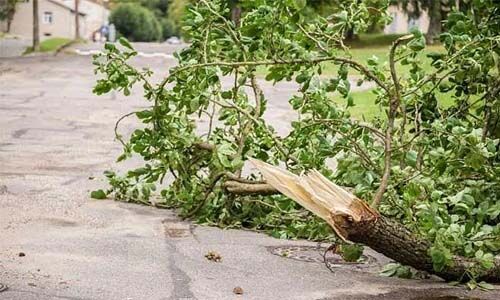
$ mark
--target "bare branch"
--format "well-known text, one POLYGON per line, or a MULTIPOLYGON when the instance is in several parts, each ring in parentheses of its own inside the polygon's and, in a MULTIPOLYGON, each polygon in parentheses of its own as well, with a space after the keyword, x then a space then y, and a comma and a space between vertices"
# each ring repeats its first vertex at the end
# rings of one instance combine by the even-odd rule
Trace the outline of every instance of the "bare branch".
POLYGON ((277 190, 268 184, 264 184, 260 183, 256 184, 247 183, 243 183, 235 181, 225 181, 224 186, 225 190, 230 193, 240 195, 269 195, 280 194, 277 190))

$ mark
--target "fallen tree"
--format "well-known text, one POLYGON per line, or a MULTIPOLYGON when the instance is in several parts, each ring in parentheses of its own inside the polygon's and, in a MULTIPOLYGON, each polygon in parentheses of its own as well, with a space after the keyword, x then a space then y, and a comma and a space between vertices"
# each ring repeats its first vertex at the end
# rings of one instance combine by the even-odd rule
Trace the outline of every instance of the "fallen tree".
MULTIPOLYGON (((366 244, 399 262, 430 271, 446 279, 470 280, 472 288, 479 280, 498 281, 498 255, 500 250, 500 159, 498 138, 500 109, 499 93, 500 13, 492 1, 484 1, 462 12, 450 13, 442 39, 444 50, 436 53, 425 49, 425 36, 418 30, 394 40, 385 57, 358 60, 342 42, 347 30, 363 31, 373 18, 387 22, 386 3, 382 3, 374 10, 369 1, 345 1, 331 16, 320 16, 305 7, 306 1, 283 0, 241 1, 242 14, 237 25, 231 20, 229 8, 224 1, 199 0, 187 10, 185 29, 190 32, 191 44, 175 55, 178 64, 156 84, 150 70, 136 68, 130 59, 138 54, 127 40, 121 38, 118 44, 106 44, 104 52, 94 57, 96 73, 102 74, 93 90, 97 95, 117 90, 129 95, 136 84, 140 83, 150 107, 127 114, 118 120, 114 131, 124 150, 118 161, 137 155, 144 159, 144 165, 122 174, 106 172, 111 188, 93 193, 96 198, 112 196, 119 200, 179 209, 181 216, 221 227, 242 226, 265 231, 279 238, 306 238, 314 240, 337 240, 332 228, 340 238, 366 244), (275 165, 282 164, 295 174, 317 169, 315 180, 325 183, 315 193, 328 186, 322 175, 348 189, 349 193, 318 206, 305 206, 321 219, 278 192, 272 183, 249 171, 247 160, 252 157, 275 165), (289 99, 289 109, 298 117, 291 119, 288 133, 280 136, 272 125, 275 119, 264 117, 268 104, 278 104, 261 86, 264 78, 275 83, 295 79, 297 90, 289 99), (131 115, 143 123, 126 138, 119 133, 120 122, 131 115), (353 114, 359 102, 371 108, 371 118, 353 114), (354 81, 363 88, 371 89, 371 93, 350 90, 354 81), (338 199, 352 199, 340 206, 338 199)), ((313 199, 329 199, 329 193, 313 199)))
MULTIPOLYGON (((401 224, 381 215, 376 211, 368 206, 361 200, 330 181, 318 172, 314 170, 307 174, 299 176, 276 167, 257 160, 252 160, 267 181, 269 185, 298 203, 328 223, 342 239, 349 241, 366 245, 396 261, 430 273, 449 281, 466 281, 472 279, 466 276, 468 271, 476 266, 479 262, 464 257, 454 256, 450 264, 439 270, 434 269, 432 258, 430 254, 431 243, 427 240, 414 234, 401 224)), ((496 258, 492 267, 487 270, 482 270, 476 274, 475 279, 491 282, 500 282, 500 259, 496 258)))

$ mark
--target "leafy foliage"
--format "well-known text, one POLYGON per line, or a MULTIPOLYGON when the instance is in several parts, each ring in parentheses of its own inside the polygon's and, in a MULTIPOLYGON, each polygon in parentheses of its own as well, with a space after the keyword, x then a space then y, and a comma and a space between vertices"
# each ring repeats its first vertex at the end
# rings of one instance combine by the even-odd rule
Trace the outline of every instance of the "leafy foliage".
POLYGON ((392 277, 407 278, 405 279, 413 278, 415 275, 410 267, 406 266, 403 266, 397 263, 389 263, 383 267, 380 273, 383 276, 392 277))
POLYGON ((120 200, 179 208, 182 215, 196 218, 199 222, 221 226, 241 226, 264 230, 280 238, 328 239, 333 236, 328 226, 281 195, 256 195, 250 187, 259 187, 259 178, 244 167, 247 157, 255 157, 276 164, 280 162, 296 173, 314 168, 338 183, 351 188, 359 198, 373 201, 381 213, 396 219, 433 243, 430 253, 436 270, 451 263, 452 255, 461 255, 477 261, 463 277, 473 280, 478 269, 490 268, 494 257, 500 250, 500 163, 497 116, 500 108, 499 93, 500 15, 492 1, 479 1, 472 16, 459 12, 451 13, 442 39, 447 52, 432 54, 434 72, 423 71, 419 54, 425 47, 425 39, 420 31, 398 38, 389 51, 389 64, 381 65, 375 56, 365 62, 353 61, 343 39, 347 30, 364 32, 375 18, 382 21, 389 19, 385 15, 375 16, 368 11, 368 2, 346 3, 340 12, 324 17, 306 12, 305 1, 293 0, 268 1, 262 0, 244 2, 246 11, 238 28, 227 17, 229 8, 219 1, 201 1, 189 8, 184 27, 191 35, 191 45, 175 55, 179 64, 158 84, 151 83, 151 71, 135 69, 127 60, 137 54, 126 40, 120 39, 121 48, 107 43, 105 53, 95 56, 96 72, 104 75, 96 84, 94 92, 101 95, 115 89, 128 95, 133 85, 140 83, 144 90, 144 98, 152 104, 150 108, 132 113, 143 123, 126 142, 117 131, 117 138, 123 143, 124 152, 119 161, 138 155, 145 160, 144 166, 121 175, 107 172, 111 187, 107 192, 120 200), (298 116, 287 136, 279 136, 263 116, 268 100, 256 77, 257 67, 266 69, 266 80, 275 82, 296 80, 300 88, 288 103, 298 116), (360 73, 359 84, 369 80, 375 84, 376 103, 387 113, 370 123, 351 118, 348 108, 354 105, 349 74, 353 69, 360 73), (445 110, 438 108, 436 98, 445 93, 453 93, 454 105, 445 110), (337 75, 326 78, 320 76, 326 62, 338 65, 337 75), (409 73, 397 74, 397 64, 411 67, 409 73), (333 94, 345 98, 345 105, 339 105, 331 99, 333 94), (208 128, 200 126, 199 118, 205 119, 208 128), (331 160, 336 161, 336 169, 329 168, 331 160), (159 189, 160 198, 155 198, 154 190, 159 189))
POLYGON ((11 18, 15 11, 16 5, 18 1, 19 0, 0 0, 0 20, 7 20, 5 19, 11 18))
POLYGON ((10 30, 10 26, 16 11, 16 7, 19 0, 0 0, 0 21, 5 21, 7 26, 6 31, 9 32, 10 30))

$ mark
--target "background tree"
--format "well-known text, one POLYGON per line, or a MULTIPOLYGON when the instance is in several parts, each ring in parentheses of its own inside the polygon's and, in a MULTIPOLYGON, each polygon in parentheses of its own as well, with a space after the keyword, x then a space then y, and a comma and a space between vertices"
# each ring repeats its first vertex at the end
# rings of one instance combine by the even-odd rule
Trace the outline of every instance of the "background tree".
MULTIPOLYGON (((152 13, 158 22, 161 28, 161 40, 164 40, 172 36, 178 36, 180 33, 180 19, 176 19, 175 15, 172 17, 169 15, 170 11, 169 7, 171 2, 174 3, 174 7, 178 1, 164 0, 115 0, 110 3, 110 7, 113 11, 118 8, 122 4, 134 4, 146 9, 152 13)), ((122 21, 122 26, 126 26, 123 23, 122 21)))
POLYGON ((153 12, 136 3, 128 3, 124 4, 120 4, 110 13, 110 22, 114 24, 119 35, 123 36, 133 41, 140 41, 144 42, 155 41, 160 41, 162 38, 162 27, 153 12))
POLYGON ((16 9, 16 5, 19 0, 0 0, 0 21, 5 20, 7 24, 7 32, 10 32, 11 23, 13 19, 16 9))
POLYGON ((153 12, 159 22, 162 29, 162 39, 164 40, 170 37, 179 35, 178 27, 169 15, 169 7, 171 0, 155 0, 151 1, 147 0, 141 0, 140 3, 142 6, 147 8, 153 12))
POLYGON ((38 51, 40 47, 39 23, 39 5, 38 0, 33 0, 33 39, 32 43, 33 51, 38 51))
POLYGON ((399 6, 408 14, 410 18, 419 18, 424 11, 429 15, 429 27, 426 36, 426 40, 428 44, 433 44, 442 32, 443 27, 443 23, 447 18, 448 13, 453 9, 465 11, 471 6, 473 1, 451 0, 396 0, 391 2, 399 6))
POLYGON ((80 38, 80 27, 79 4, 79 0, 75 0, 74 2, 75 24, 75 40, 79 40, 80 38))

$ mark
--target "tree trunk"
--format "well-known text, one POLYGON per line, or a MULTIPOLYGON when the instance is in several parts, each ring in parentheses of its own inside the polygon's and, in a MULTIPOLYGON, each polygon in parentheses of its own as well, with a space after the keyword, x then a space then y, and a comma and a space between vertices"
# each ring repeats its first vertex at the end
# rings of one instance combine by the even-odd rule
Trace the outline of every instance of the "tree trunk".
MULTIPOLYGON (((353 223, 345 229, 348 233, 347 238, 351 241, 369 246, 371 248, 398 262, 436 275, 448 281, 462 281, 470 279, 466 274, 468 269, 476 265, 474 261, 462 257, 454 256, 451 266, 445 266, 442 270, 438 271, 434 270, 431 258, 429 254, 429 250, 431 246, 430 242, 416 236, 401 224, 380 215, 377 219, 369 222, 363 222, 353 223)), ((481 281, 496 282, 500 282, 500 262, 497 258, 494 266, 491 270, 481 272, 476 280, 481 281)))
POLYGON ((7 33, 10 33, 11 26, 15 13, 15 8, 16 10, 15 3, 14 2, 14 6, 9 10, 7 17, 7 27, 6 29, 7 33))
POLYGON ((345 36, 345 40, 349 42, 355 41, 359 39, 357 35, 354 33, 354 29, 352 28, 350 28, 346 31, 345 36))
POLYGON ((33 51, 39 51, 40 47, 39 32, 39 9, 38 0, 33 0, 33 46, 33 51))
POLYGON ((236 27, 239 27, 240 25, 241 16, 242 10, 238 0, 235 0, 231 1, 231 19, 234 23, 236 27))
POLYGON ((75 0, 75 8, 74 6, 75 14, 75 40, 79 40, 80 38, 80 30, 79 13, 79 0, 75 0))
POLYGON ((431 4, 428 10, 429 20, 429 25, 426 37, 427 44, 434 44, 436 38, 438 38, 441 33, 442 24, 441 23, 442 19, 441 0, 431 0, 431 4))
MULTIPOLYGON (((402 225, 381 215, 350 193, 333 183, 316 171, 312 171, 306 175, 298 176, 289 172, 257 160, 251 160, 263 175, 269 185, 295 201, 327 222, 342 239, 363 244, 398 262, 436 275, 446 280, 453 281, 464 281, 469 279, 467 271, 476 266, 477 262, 471 259, 457 256, 453 257, 451 264, 438 271, 434 270, 432 260, 429 252, 431 246, 430 242, 414 234, 402 225)), ((496 258, 493 269, 485 270, 479 269, 475 279, 479 281, 500 282, 500 259, 496 258)), ((269 192, 269 187, 265 190, 269 192)))

